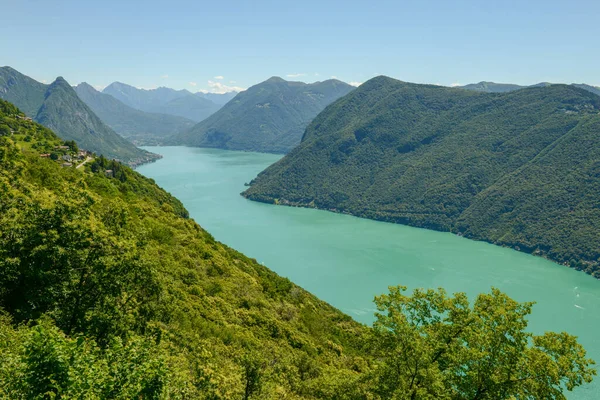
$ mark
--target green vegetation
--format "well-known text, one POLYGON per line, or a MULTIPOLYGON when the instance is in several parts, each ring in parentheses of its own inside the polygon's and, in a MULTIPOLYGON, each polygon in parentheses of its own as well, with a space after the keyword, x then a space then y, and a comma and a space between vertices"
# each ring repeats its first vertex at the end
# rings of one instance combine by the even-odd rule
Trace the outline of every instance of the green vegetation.
POLYGON ((222 104, 216 104, 205 96, 193 94, 186 90, 176 90, 164 87, 160 87, 156 89, 141 89, 119 82, 114 82, 105 88, 102 92, 111 96, 132 108, 147 112, 165 114, 182 117, 196 122, 200 122, 221 108, 222 104))
POLYGON ((162 139, 190 128, 194 125, 193 121, 185 118, 171 115, 145 112, 129 107, 110 95, 99 92, 85 82, 74 88, 77 94, 92 110, 99 118, 116 132, 137 145, 156 145, 162 143, 162 139))
POLYGON ((375 299, 379 312, 374 326, 373 341, 377 358, 382 361, 373 379, 372 386, 379 398, 386 399, 562 399, 563 386, 570 389, 592 379, 596 372, 588 367, 589 360, 581 357, 582 348, 569 334, 548 332, 538 337, 524 331, 527 324, 526 316, 530 314, 532 303, 518 303, 496 289, 489 294, 479 295, 471 308, 466 296, 461 293, 449 298, 443 290, 416 290, 410 298, 403 294, 405 287, 390 287, 390 294, 375 299))
POLYGON ((220 110, 188 131, 173 137, 168 143, 192 146, 275 153, 286 153, 299 144, 304 130, 313 118, 329 104, 351 91, 353 87, 340 81, 332 80, 310 84, 299 82, 289 82, 277 77, 273 77, 240 93, 220 110))
POLYGON ((598 160, 600 156, 600 97, 573 86, 559 85, 531 88, 499 94, 406 83, 379 76, 367 82, 356 90, 328 107, 308 126, 301 146, 260 174, 243 196, 259 201, 321 208, 369 218, 452 232, 541 255, 600 277, 600 187, 598 183, 598 160))
MULTIPOLYGON (((562 392, 590 381, 596 371, 575 338, 564 333, 533 336, 525 332, 531 304, 518 304, 497 291, 478 297, 472 308, 462 293, 448 299, 443 291, 415 291, 412 297, 402 295, 403 288, 390 288, 390 293, 375 300, 380 311, 374 329, 365 327, 254 261, 218 242, 193 221, 179 201, 130 168, 100 156, 84 168, 60 168, 60 162, 40 156, 40 149, 52 149, 64 143, 49 130, 27 119, 12 105, 0 100, 0 126, 7 126, 9 134, 0 135, 0 397, 14 399, 333 399, 352 399, 429 398, 465 399, 486 398, 564 398, 562 392)), ((74 143, 67 143, 65 151, 73 150, 74 143)))
POLYGON ((159 158, 159 156, 137 148, 130 142, 120 136, 103 123, 77 95, 73 89, 63 78, 59 77, 51 85, 44 85, 28 77, 9 67, 1 67, 0 72, 0 98, 7 100, 22 108, 30 118, 53 130, 64 140, 74 140, 84 149, 111 158, 115 158, 133 166, 159 158))

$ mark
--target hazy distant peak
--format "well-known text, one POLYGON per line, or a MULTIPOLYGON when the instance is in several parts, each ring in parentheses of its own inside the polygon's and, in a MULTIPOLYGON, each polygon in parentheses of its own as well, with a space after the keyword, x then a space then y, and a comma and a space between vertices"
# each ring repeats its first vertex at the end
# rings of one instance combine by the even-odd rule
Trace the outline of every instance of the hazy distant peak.
POLYGON ((59 76, 49 85, 48 90, 52 90, 58 88, 67 88, 72 89, 71 85, 61 76, 59 76))
POLYGON ((82 82, 77 85, 74 87, 79 88, 92 91, 97 91, 95 88, 86 82, 82 82))
POLYGON ((266 80, 265 82, 277 83, 280 82, 288 82, 282 78, 278 76, 272 76, 272 77, 266 80))

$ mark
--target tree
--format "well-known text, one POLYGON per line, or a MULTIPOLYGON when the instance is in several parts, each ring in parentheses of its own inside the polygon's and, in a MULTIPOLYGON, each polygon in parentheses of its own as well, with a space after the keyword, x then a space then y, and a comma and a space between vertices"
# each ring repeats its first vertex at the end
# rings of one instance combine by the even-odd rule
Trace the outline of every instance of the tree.
POLYGON ((69 147, 70 151, 74 152, 78 152, 79 150, 77 143, 73 140, 69 140, 71 141, 66 141, 65 140, 64 145, 69 147))
POLYGON ((369 379, 375 394, 384 399, 507 399, 564 399, 563 388, 570 389, 591 381, 596 372, 592 367, 594 361, 586 357, 586 352, 572 335, 550 332, 537 336, 525 331, 533 303, 518 303, 495 288, 488 294, 480 294, 471 307, 465 294, 461 292, 449 298, 443 289, 433 290, 415 290, 412 296, 405 296, 406 287, 390 287, 390 293, 375 298, 378 311, 373 333, 374 347, 381 363, 369 379))
POLYGON ((0 136, 7 136, 11 134, 11 130, 8 126, 4 124, 0 124, 0 136))

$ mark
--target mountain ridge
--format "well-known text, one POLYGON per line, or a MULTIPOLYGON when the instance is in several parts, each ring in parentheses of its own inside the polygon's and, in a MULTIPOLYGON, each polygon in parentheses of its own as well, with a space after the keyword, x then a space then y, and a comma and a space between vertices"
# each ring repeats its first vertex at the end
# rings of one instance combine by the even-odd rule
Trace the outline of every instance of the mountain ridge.
POLYGON ((101 121, 94 113, 79 97, 75 91, 63 77, 59 77, 49 85, 40 83, 10 67, 2 67, 0 71, 0 98, 13 102, 18 106, 22 105, 25 112, 28 116, 57 132, 64 140, 74 140, 87 150, 113 158, 121 160, 133 166, 160 158, 158 155, 139 149, 116 133, 101 121))
POLYGON ((110 95, 132 108, 147 112, 172 115, 186 118, 198 122, 203 120, 218 110, 222 106, 215 103, 208 98, 194 94, 185 89, 177 90, 165 87, 161 87, 154 89, 140 89, 130 85, 120 82, 114 82, 103 89, 102 93, 110 95))
POLYGON ((174 136, 168 143, 192 146, 275 153, 286 153, 298 144, 307 125, 326 106, 355 88, 338 80, 330 80, 308 84, 302 82, 286 81, 279 77, 271 77, 265 81, 255 85, 238 94, 221 109, 186 132, 174 136))
POLYGON ((598 138, 593 129, 600 131, 600 97, 573 85, 553 85, 500 93, 487 93, 429 85, 412 84, 378 76, 329 106, 313 120, 305 132, 302 143, 290 153, 258 175, 243 194, 246 198, 264 202, 322 208, 369 218, 451 232, 541 255, 600 277, 600 267, 596 256, 600 251, 594 244, 600 242, 600 216, 596 216, 591 196, 600 188, 583 186, 579 196, 571 195, 565 182, 570 182, 585 169, 578 157, 593 165, 598 138), (563 168, 542 170, 536 163, 549 151, 558 165, 556 154, 563 152, 568 163, 560 162, 563 168), (529 179, 520 181, 516 171, 537 171, 540 180, 551 182, 546 188, 534 184, 535 176, 530 172, 523 172, 529 179), (574 220, 585 209, 591 218, 580 223, 580 230, 573 230, 574 220), (564 214, 565 197, 576 214, 564 214), (493 206, 492 195, 511 207, 493 206), (554 199, 555 204, 539 203, 544 196, 554 199), (575 144, 581 139, 588 145, 578 149, 575 144), (533 221, 552 221, 549 226, 533 221), (529 221, 525 224, 510 221, 529 221))
POLYGON ((112 96, 98 91, 90 85, 84 82, 76 86, 75 90, 79 97, 109 126, 120 135, 139 145, 153 145, 160 144, 164 138, 190 128, 195 124, 192 120, 167 114, 149 113, 130 107, 112 96))

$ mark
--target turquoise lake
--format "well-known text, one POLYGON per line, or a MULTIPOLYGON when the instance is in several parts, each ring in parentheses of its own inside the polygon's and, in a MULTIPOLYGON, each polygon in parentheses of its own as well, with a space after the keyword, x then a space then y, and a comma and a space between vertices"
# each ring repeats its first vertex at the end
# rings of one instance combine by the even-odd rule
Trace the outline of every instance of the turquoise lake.
MULTIPOLYGON (((495 286, 519 301, 536 301, 530 320, 530 329, 538 334, 546 330, 565 331, 577 335, 591 357, 600 363, 600 282, 585 274, 537 257, 485 243, 472 241, 450 234, 369 220, 318 210, 270 205, 249 201, 238 194, 244 190, 244 184, 281 157, 277 155, 181 147, 144 147, 148 150, 165 156, 160 161, 137 168, 139 172, 155 180, 158 184, 181 200, 194 219, 218 240, 254 258, 279 274, 286 277, 361 322, 372 323, 374 310, 373 297, 386 291, 389 285, 432 288, 443 287, 449 292, 465 292, 472 297, 495 286)), ((600 375, 594 383, 566 395, 570 399, 600 399, 600 375)))

